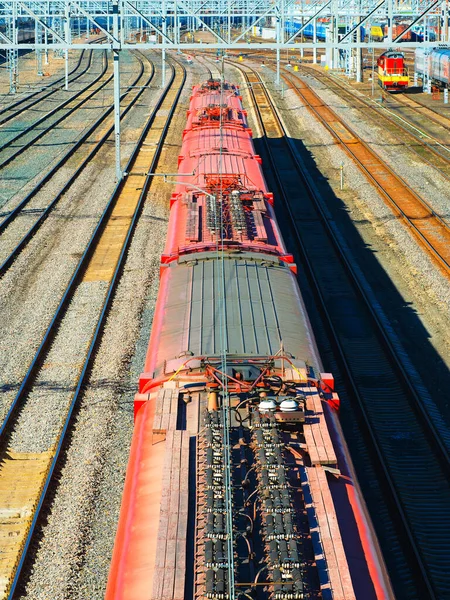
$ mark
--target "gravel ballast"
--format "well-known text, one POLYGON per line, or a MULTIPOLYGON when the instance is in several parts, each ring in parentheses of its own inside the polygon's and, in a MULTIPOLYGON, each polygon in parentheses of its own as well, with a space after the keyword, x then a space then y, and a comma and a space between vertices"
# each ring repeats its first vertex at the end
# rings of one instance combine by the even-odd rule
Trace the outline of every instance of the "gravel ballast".
MULTIPOLYGON (((73 74, 69 79, 69 90, 59 89, 47 97, 43 97, 38 103, 29 106, 25 103, 21 106, 19 111, 14 113, 14 116, 1 126, 0 131, 0 147, 7 142, 15 139, 17 135, 43 118, 45 118, 40 125, 34 128, 32 132, 21 136, 15 145, 16 147, 22 144, 26 141, 27 137, 31 137, 57 117, 47 115, 51 111, 58 110, 57 114, 63 111, 62 104, 74 97, 76 93, 82 90, 103 72, 105 63, 105 53, 92 52, 92 57, 89 52, 85 52, 81 60, 79 68, 73 74)), ((0 152, 0 157, 4 159, 3 152, 0 152)), ((36 98, 46 95, 42 94, 36 98)))
MULTIPOLYGON (((0 263, 4 260, 37 220, 45 209, 61 190, 67 189, 67 183, 80 164, 93 153, 106 133, 113 125, 113 116, 109 115, 95 130, 66 162, 48 181, 27 204, 20 214, 7 228, 2 234, 2 245, 0 251, 0 263)), ((131 111, 122 118, 122 151, 123 157, 128 158, 140 133, 140 128, 135 125, 144 122, 154 104, 152 100, 159 96, 159 90, 154 86, 155 93, 150 96, 150 92, 144 93, 145 103, 142 102, 142 97, 137 100, 131 111)), ((110 143, 106 142, 99 154, 94 160, 98 162, 106 164, 111 153, 110 143)), ((21 202, 24 193, 18 193, 8 204, 8 208, 12 209, 21 202)), ((130 95, 129 99, 123 99, 122 107, 136 95, 136 89, 130 95)), ((147 71, 147 77, 150 72, 150 65, 146 63, 147 71)))
MULTIPOLYGON (((0 405, 0 415, 4 415, 9 403, 16 392, 75 268, 115 186, 114 146, 108 143, 97 155, 95 161, 89 164, 52 213, 0 282, 0 308, 4 317, 1 327, 0 344, 1 386, 3 392, 0 405)), ((124 121, 124 132, 131 128, 134 133, 124 145, 122 156, 124 165, 129 156, 145 119, 144 114, 149 111, 159 95, 159 91, 145 90, 136 116, 131 109, 124 121)), ((50 185, 60 185, 59 174, 50 185)))
MULTIPOLYGON (((36 54, 33 52, 27 52, 19 56, 18 61, 18 81, 17 90, 15 94, 9 92, 10 86, 10 75, 8 67, 0 69, 0 108, 4 108, 28 96, 29 93, 44 89, 59 79, 64 78, 65 66, 65 62, 63 58, 55 56, 53 52, 49 52, 49 64, 43 65, 45 76, 39 76, 37 73, 36 54)), ((69 72, 71 72, 78 63, 79 55, 79 50, 69 51, 69 72)))
POLYGON ((362 111, 351 107, 344 100, 313 77, 304 77, 305 81, 314 89, 315 93, 359 135, 390 167, 432 207, 435 212, 450 223, 449 198, 449 181, 438 171, 418 157, 416 153, 410 150, 406 144, 400 144, 397 138, 380 125, 376 124, 372 119, 362 118, 362 111))

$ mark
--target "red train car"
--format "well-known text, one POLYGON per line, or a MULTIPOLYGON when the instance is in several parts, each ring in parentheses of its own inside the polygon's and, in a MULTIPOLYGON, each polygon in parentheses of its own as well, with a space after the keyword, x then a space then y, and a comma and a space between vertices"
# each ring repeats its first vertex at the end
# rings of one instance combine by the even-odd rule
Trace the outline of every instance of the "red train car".
POLYGON ((187 127, 183 134, 182 152, 178 162, 184 173, 195 173, 191 176, 181 178, 187 184, 178 183, 171 200, 172 209, 166 246, 162 260, 164 264, 177 259, 180 254, 215 250, 219 223, 214 221, 214 209, 211 205, 211 194, 222 198, 222 216, 226 221, 226 226, 223 222, 221 243, 227 248, 238 247, 245 251, 276 254, 286 262, 292 263, 292 255, 288 254, 276 224, 272 206, 273 196, 268 191, 261 170, 261 159, 255 154, 251 137, 251 131, 247 125, 246 116, 235 90, 230 92, 223 107, 217 106, 217 96, 200 88, 195 90, 188 115, 187 127), (200 190, 207 190, 209 194, 203 194, 200 190))
POLYGON ((409 78, 403 53, 389 50, 381 55, 380 56, 377 61, 378 69, 378 82, 381 87, 388 91, 403 91, 409 86, 409 78))
POLYGON ((389 600, 393 596, 378 545, 357 484, 337 416, 339 401, 332 375, 324 373, 297 282, 292 256, 287 252, 273 212, 274 197, 267 188, 237 86, 212 79, 193 89, 179 161, 179 181, 172 196, 168 238, 161 264, 160 287, 146 361, 135 399, 136 421, 106 596, 107 600, 181 600, 196 597, 218 600, 240 596, 252 582, 252 598, 296 599, 318 597, 339 600, 389 600))
MULTIPOLYGON (((410 24, 400 23, 402 24, 394 24, 392 27, 392 38, 394 40, 404 32, 410 24)), ((401 40, 402 42, 407 41, 411 41, 411 29, 407 33, 402 36, 401 40)), ((388 35, 388 26, 387 23, 384 27, 384 35, 386 39, 388 35)))

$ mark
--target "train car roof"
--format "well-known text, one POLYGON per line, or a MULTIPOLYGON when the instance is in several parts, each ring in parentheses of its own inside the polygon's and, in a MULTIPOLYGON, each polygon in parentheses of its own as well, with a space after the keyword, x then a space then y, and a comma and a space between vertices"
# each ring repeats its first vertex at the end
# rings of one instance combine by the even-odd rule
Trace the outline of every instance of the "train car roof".
MULTIPOLYGON (((229 355, 258 356, 273 356, 282 348, 294 358, 304 361, 317 368, 315 347, 294 275, 277 257, 244 253, 237 257, 226 253, 223 265, 227 330, 226 346, 229 355)), ((162 376, 164 368, 180 356, 220 356, 222 345, 220 330, 221 316, 218 295, 222 293, 221 272, 222 266, 218 261, 216 252, 207 252, 196 255, 186 255, 170 265, 163 277, 168 278, 164 285, 166 297, 160 300, 165 307, 159 334, 154 376, 162 376)))
POLYGON ((433 54, 446 55, 450 56, 450 48, 436 48, 430 53, 433 54))
POLYGON ((380 58, 384 56, 384 57, 389 58, 404 58, 404 54, 402 52, 396 51, 387 51, 380 55, 380 58))
POLYGON ((415 53, 418 54, 429 54, 427 55, 435 54, 439 54, 450 55, 450 47, 444 48, 423 48, 419 47, 415 49, 415 53))

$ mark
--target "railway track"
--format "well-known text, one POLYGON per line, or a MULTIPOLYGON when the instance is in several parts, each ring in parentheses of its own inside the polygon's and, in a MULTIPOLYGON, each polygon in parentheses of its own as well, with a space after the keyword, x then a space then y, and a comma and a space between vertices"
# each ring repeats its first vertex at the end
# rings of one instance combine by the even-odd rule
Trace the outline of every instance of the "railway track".
MULTIPOLYGON (((395 101, 408 107, 422 117, 425 116, 429 120, 431 120, 448 131, 450 131, 450 124, 449 119, 445 117, 440 113, 432 108, 420 102, 418 99, 412 98, 407 94, 399 94, 395 99, 395 101)), ((393 99, 388 97, 391 101, 393 99)))
MULTIPOLYGON (((108 119, 114 109, 110 105, 72 147, 17 206, 8 212, 0 223, 0 233, 3 237, 3 251, 0 255, 0 277, 4 275, 44 222, 70 188, 77 180, 85 168, 99 151, 108 141, 114 130, 112 119, 108 119), (70 176, 59 188, 56 192, 51 188, 47 193, 47 187, 53 188, 53 178, 70 159, 75 167, 70 176), (42 196, 45 201, 45 206, 38 200, 42 196), (98 138, 89 142, 93 134, 98 138), (33 208, 33 200, 37 201, 37 207, 33 208), (11 229, 16 225, 16 230, 11 229)), ((125 117, 142 95, 146 86, 150 85, 154 75, 154 65, 150 62, 150 73, 146 73, 143 60, 137 56, 140 66, 137 76, 131 83, 128 90, 121 97, 121 101, 127 99, 127 104, 121 112, 121 120, 125 117)))
POLYGON ((450 517, 448 513, 450 498, 449 465, 449 434, 416 374, 405 370, 401 346, 348 250, 345 242, 336 227, 323 199, 319 195, 280 119, 269 95, 257 73, 249 68, 234 64, 243 72, 248 83, 262 136, 261 151, 264 165, 269 166, 275 180, 275 197, 281 200, 294 239, 300 249, 303 263, 329 335, 361 429, 361 443, 368 453, 367 470, 376 475, 377 485, 372 478, 367 502, 377 518, 378 533, 385 551, 385 558, 393 578, 398 598, 407 600, 445 597, 450 583, 450 575, 443 565, 443 556, 449 553, 450 517))
POLYGON ((283 75, 283 79, 290 84, 298 96, 354 160, 358 167, 377 188, 388 202, 395 214, 405 222, 422 245, 431 255, 448 276, 450 272, 450 227, 432 208, 424 199, 420 196, 373 151, 339 116, 335 114, 305 82, 291 75, 283 75))
POLYGON ((0 524, 0 537, 4 554, 0 574, 3 587, 0 591, 1 598, 13 598, 45 497, 53 481, 54 470, 72 422, 75 409, 90 368, 126 257, 132 234, 152 180, 148 172, 155 169, 176 106, 186 78, 185 68, 178 64, 172 67, 172 75, 155 108, 149 118, 126 168, 129 175, 118 184, 95 230, 45 334, 40 346, 0 428, 0 442, 3 461, 0 468, 0 494, 4 517, 0 524), (36 446, 37 433, 30 431, 29 423, 34 421, 36 430, 40 430, 39 417, 25 425, 22 420, 34 412, 45 415, 50 424, 51 434, 45 443, 46 448, 36 446), (58 388, 58 373, 65 368, 72 374, 72 384, 62 389, 58 388), (88 319, 90 327, 86 335, 72 335, 78 319, 88 319), (85 310, 87 296, 90 303, 89 315, 85 310), (42 389, 48 390, 46 399, 42 397, 42 389))
POLYGON ((113 77, 110 71, 106 52, 103 53, 103 65, 100 73, 92 80, 75 93, 31 124, 17 132, 17 134, 0 146, 0 170, 8 165, 18 157, 22 158, 24 152, 30 148, 74 113, 78 109, 95 96, 107 85, 112 81, 113 77), (28 136, 28 139, 17 146, 18 141, 28 136), (38 128, 43 122, 47 123, 44 127, 38 128), (7 148, 12 151, 6 152, 7 148), (56 116, 56 119, 51 119, 56 116))
MULTIPOLYGON (((386 101, 394 102, 394 98, 389 93, 383 92, 385 104, 355 94, 353 89, 331 74, 326 74, 313 67, 302 64, 301 71, 317 79, 344 99, 351 107, 364 110, 364 116, 370 118, 379 125, 382 118, 384 127, 394 135, 423 161, 440 173, 442 177, 450 182, 450 138, 447 132, 450 127, 448 120, 437 112, 401 94, 395 97, 395 101, 402 102, 414 111, 415 115, 409 119, 407 115, 403 116, 396 111, 394 106, 387 106, 386 101), (418 117, 417 123, 414 118, 418 117)), ((267 64, 273 65, 272 56, 263 54, 267 64)), ((286 73, 292 72, 284 67, 286 73)))
MULTIPOLYGON (((407 115, 403 116, 396 111, 395 102, 404 102, 383 91, 384 105, 359 95, 355 95, 354 91, 336 77, 320 73, 316 69, 302 65, 301 70, 324 82, 326 86, 343 98, 351 107, 364 109, 366 115, 379 124, 381 118, 387 129, 398 138, 413 152, 450 182, 450 144, 449 125, 446 119, 441 116, 441 121, 431 112, 422 112, 412 100, 406 99, 405 103, 417 113, 408 119, 407 115), (430 119, 438 126, 437 128, 431 123, 430 119), (420 119, 416 122, 414 118, 416 116, 420 119), (386 102, 395 103, 393 105, 386 102)), ((399 97, 404 95, 399 93, 399 97)))
MULTIPOLYGON (((51 96, 64 87, 63 83, 66 77, 60 77, 50 84, 39 90, 26 95, 27 96, 7 105, 0 110, 0 126, 27 110, 34 107, 51 96)), ((85 49, 80 54, 78 61, 74 68, 69 73, 69 84, 77 80, 88 71, 92 62, 92 51, 89 51, 86 66, 83 66, 80 72, 78 72, 85 55, 85 49)))

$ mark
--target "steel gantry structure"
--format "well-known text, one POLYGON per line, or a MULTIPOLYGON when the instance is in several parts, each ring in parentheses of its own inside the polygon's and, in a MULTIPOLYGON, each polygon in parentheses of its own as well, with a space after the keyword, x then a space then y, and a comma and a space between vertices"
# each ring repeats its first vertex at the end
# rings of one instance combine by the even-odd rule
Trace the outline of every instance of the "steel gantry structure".
MULTIPOLYGON (((210 49, 239 49, 289 47, 317 48, 384 47, 389 44, 412 47, 422 42, 405 41, 406 28, 397 38, 393 33, 396 20, 411 17, 411 28, 432 17, 440 32, 440 42, 448 42, 449 0, 109 0, 0 0, 0 49, 66 49, 72 47, 74 34, 85 28, 98 27, 105 37, 100 47, 105 45, 117 49, 137 47, 159 49, 170 48, 192 50, 204 48, 206 42, 196 39, 195 31, 210 31, 212 38, 207 44, 210 49), (356 39, 357 24, 378 23, 384 19, 388 26, 386 40, 356 39), (325 40, 303 38, 302 33, 308 25, 314 25, 318 19, 326 19, 335 26, 336 34, 325 40), (30 22, 37 32, 37 37, 31 40, 21 36, 21 30, 30 27, 30 22), (260 39, 257 31, 266 26, 274 29, 272 38, 260 39), (338 25, 348 27, 344 34, 337 35, 338 25), (118 20, 118 33, 114 35, 113 26, 115 16, 118 20), (294 20, 298 25, 295 31, 291 31, 294 20)), ((82 49, 91 46, 77 42, 77 48, 82 49)), ((424 41, 432 45, 436 40, 424 41)))
POLYGON ((0 51, 7 55, 10 77, 10 92, 16 92, 18 75, 18 51, 31 49, 36 52, 38 73, 42 73, 42 57, 47 58, 49 49, 65 57, 67 88, 68 82, 68 52, 72 49, 109 50, 114 56, 114 93, 118 174, 120 177, 120 119, 119 108, 120 86, 120 52, 129 48, 161 50, 163 65, 162 85, 164 85, 166 51, 171 49, 188 53, 205 49, 223 51, 273 50, 276 54, 277 82, 280 77, 280 54, 283 49, 303 50, 312 49, 315 63, 318 49, 326 49, 328 66, 335 69, 343 62, 355 65, 352 69, 358 80, 361 75, 361 56, 363 48, 380 49, 393 46, 398 49, 425 46, 447 45, 449 41, 449 0, 109 0, 0 0, 0 51), (423 41, 412 41, 405 38, 409 30, 419 26, 426 31, 433 27, 433 39, 427 39, 426 34, 423 41), (386 22, 387 34, 382 41, 363 34, 380 21, 386 22), (326 36, 318 36, 318 23, 328 22, 326 36), (88 37, 93 29, 100 34, 94 45, 88 37), (397 36, 396 24, 407 22, 407 27, 397 36))

